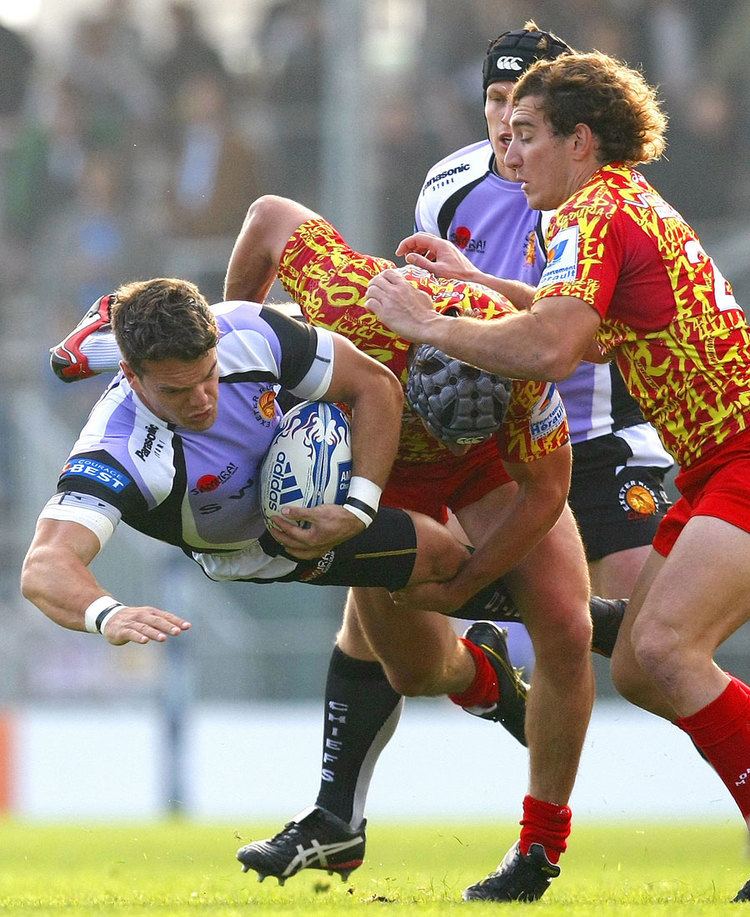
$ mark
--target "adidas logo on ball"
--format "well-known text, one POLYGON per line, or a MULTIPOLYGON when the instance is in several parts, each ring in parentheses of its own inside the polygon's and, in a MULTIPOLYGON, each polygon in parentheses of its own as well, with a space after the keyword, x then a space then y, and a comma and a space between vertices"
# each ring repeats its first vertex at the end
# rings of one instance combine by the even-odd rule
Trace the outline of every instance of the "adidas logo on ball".
POLYGON ((268 509, 275 512, 282 506, 295 500, 301 499, 303 495, 298 483, 285 454, 282 452, 277 455, 270 472, 268 486, 268 509))

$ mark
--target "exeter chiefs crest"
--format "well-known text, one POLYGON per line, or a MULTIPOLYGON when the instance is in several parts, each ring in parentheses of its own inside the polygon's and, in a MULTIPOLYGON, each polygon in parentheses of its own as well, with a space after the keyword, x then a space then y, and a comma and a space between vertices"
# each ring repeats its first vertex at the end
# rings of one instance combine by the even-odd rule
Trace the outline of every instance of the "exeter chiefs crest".
POLYGON ((636 480, 631 480, 622 486, 618 494, 619 503, 630 519, 645 519, 656 514, 658 502, 656 495, 651 489, 641 482, 636 480))

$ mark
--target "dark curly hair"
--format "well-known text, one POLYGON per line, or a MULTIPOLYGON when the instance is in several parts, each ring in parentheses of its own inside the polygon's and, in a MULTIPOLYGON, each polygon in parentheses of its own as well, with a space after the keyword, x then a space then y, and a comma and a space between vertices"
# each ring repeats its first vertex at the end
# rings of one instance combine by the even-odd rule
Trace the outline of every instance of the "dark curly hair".
POLYGON ((599 142, 599 157, 602 163, 619 162, 631 167, 658 159, 665 150, 667 118, 661 109, 656 90, 646 82, 642 74, 619 61, 599 52, 565 54, 553 60, 540 60, 527 70, 515 85, 512 98, 514 103, 523 97, 532 95, 540 98, 543 113, 557 136, 570 136, 579 123, 587 124, 599 142))
POLYGON ((173 278, 157 278, 149 280, 127 283, 117 289, 111 311, 111 324, 123 357, 136 374, 142 376, 144 362, 171 359, 191 361, 202 357, 218 343, 219 333, 215 318, 200 290, 190 282, 173 278))

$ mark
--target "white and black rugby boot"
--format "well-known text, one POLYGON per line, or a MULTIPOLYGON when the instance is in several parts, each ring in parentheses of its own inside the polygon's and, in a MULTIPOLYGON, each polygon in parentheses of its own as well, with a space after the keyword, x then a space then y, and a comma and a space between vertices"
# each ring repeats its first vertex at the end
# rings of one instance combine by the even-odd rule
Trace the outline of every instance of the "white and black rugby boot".
POLYGON ((253 842, 239 849, 236 855, 245 873, 251 869, 258 873, 258 879, 261 883, 267 876, 276 876, 280 885, 303 869, 316 869, 328 871, 329 875, 339 874, 345 882, 353 870, 359 867, 364 859, 366 841, 365 830, 366 820, 355 830, 337 816, 317 806, 313 806, 300 813, 284 826, 283 830, 271 838, 253 842))

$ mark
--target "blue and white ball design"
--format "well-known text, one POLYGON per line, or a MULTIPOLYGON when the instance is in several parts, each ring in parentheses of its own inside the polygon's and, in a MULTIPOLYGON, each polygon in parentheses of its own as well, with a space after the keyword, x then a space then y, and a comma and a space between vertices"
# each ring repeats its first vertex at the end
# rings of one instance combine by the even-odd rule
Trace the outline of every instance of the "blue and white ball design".
POLYGON ((262 512, 267 525, 272 526, 272 521, 285 506, 310 507, 322 504, 343 504, 348 493, 352 464, 350 424, 345 414, 336 404, 318 401, 303 403, 294 407, 283 417, 260 469, 260 500, 262 512))

